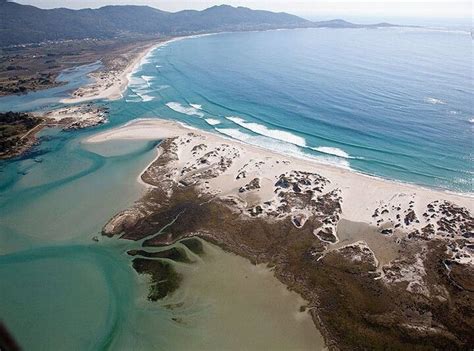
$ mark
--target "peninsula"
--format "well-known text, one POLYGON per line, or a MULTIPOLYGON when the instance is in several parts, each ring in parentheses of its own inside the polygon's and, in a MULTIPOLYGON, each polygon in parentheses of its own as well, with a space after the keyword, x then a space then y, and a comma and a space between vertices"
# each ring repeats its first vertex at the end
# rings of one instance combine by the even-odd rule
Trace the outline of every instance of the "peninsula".
POLYGON ((426 347, 440 349, 465 348, 473 342, 470 327, 473 318, 467 313, 473 289, 473 241, 474 219, 471 212, 472 198, 371 177, 304 159, 292 158, 201 131, 170 121, 155 119, 136 121, 91 137, 85 142, 90 143, 129 139, 162 140, 157 149, 157 158, 139 177, 149 190, 135 205, 113 217, 103 228, 103 235, 144 242, 142 251, 130 253, 134 257, 134 266, 139 272, 150 274, 155 282, 170 282, 150 285, 150 299, 160 298, 177 288, 179 280, 170 265, 155 267, 149 259, 153 254, 150 249, 169 245, 180 240, 198 237, 244 257, 255 263, 265 263, 272 268, 276 277, 307 300, 309 313, 331 349, 406 348, 422 349, 426 347))

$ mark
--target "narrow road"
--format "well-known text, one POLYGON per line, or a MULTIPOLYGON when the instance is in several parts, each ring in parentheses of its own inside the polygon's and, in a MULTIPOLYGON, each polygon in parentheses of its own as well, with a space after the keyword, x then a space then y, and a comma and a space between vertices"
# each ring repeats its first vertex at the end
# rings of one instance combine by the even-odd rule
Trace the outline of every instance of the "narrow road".
POLYGON ((36 132, 38 130, 42 129, 46 124, 46 122, 43 122, 39 124, 38 125, 31 129, 27 132, 21 137, 20 136, 20 140, 22 140, 26 137, 27 137, 32 133, 36 132))

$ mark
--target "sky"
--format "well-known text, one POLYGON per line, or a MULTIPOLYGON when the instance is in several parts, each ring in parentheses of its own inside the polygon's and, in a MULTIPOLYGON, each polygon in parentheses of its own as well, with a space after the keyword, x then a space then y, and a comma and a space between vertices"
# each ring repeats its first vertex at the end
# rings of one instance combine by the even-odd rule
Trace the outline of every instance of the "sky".
POLYGON ((391 18, 423 18, 427 19, 462 18, 472 20, 473 10, 473 1, 469 0, 217 0, 93 0, 12 0, 20 3, 29 4, 43 8, 65 7, 77 9, 82 8, 95 8, 106 5, 122 5, 126 4, 147 5, 168 11, 174 12, 185 9, 195 9, 200 10, 215 5, 224 4, 249 7, 253 9, 264 9, 278 12, 282 11, 302 16, 308 18, 376 18, 381 20, 391 18))

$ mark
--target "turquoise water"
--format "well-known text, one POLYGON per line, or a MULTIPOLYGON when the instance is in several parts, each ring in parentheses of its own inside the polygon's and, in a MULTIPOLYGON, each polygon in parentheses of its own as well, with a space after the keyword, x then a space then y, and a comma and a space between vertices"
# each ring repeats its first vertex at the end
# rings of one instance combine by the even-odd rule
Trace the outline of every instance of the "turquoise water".
POLYGON ((131 84, 132 94, 116 105, 122 111, 133 111, 141 116, 160 116, 181 120, 198 127, 211 130, 248 142, 289 153, 307 155, 365 173, 396 180, 463 192, 472 192, 473 164, 472 160, 474 115, 473 108, 473 44, 469 33, 460 31, 441 31, 397 28, 373 30, 324 29, 222 34, 175 42, 157 50, 147 60, 131 84))
MULTIPOLYGON (((303 30, 224 34, 174 42, 153 52, 135 73, 124 99, 112 102, 99 102, 110 108, 110 123, 88 130, 70 132, 48 129, 40 133, 41 144, 24 157, 0 163, 0 317, 26 349, 45 350, 150 349, 222 349, 229 338, 248 341, 247 348, 265 345, 270 349, 285 348, 289 340, 299 340, 293 346, 303 349, 322 342, 306 315, 297 313, 301 301, 291 295, 261 269, 252 268, 238 258, 208 246, 208 258, 195 257, 196 264, 177 267, 186 276, 184 286, 172 301, 185 304, 175 312, 146 301, 146 278, 135 275, 125 253, 134 243, 99 237, 100 230, 110 217, 139 198, 143 189, 136 180, 142 170, 154 158, 156 142, 126 141, 87 145, 81 141, 89 135, 143 117, 172 119, 286 153, 317 158, 321 161, 379 176, 457 191, 472 191, 472 41, 466 33, 416 30, 303 30), (257 335, 251 325, 260 325, 261 333, 257 335), (173 321, 174 316, 187 322, 179 325, 173 321), (235 285, 226 283, 230 276, 235 285)), ((29 110, 58 105, 71 89, 87 82, 87 73, 97 68, 96 64, 65 72, 63 78, 72 81, 61 87, 17 97, 0 98, 0 110, 29 110)))
POLYGON ((38 110, 47 106, 59 103, 61 99, 67 97, 69 93, 81 86, 91 82, 90 78, 86 75, 102 67, 100 62, 84 65, 65 70, 58 76, 57 81, 61 82, 64 84, 54 88, 32 92, 23 95, 19 95, 0 98, 0 111, 7 111, 12 110, 21 112, 26 111, 38 110))
MULTIPOLYGON (((314 29, 241 33, 228 33, 173 42, 154 51, 134 75, 126 98, 110 104, 114 118, 109 126, 138 117, 160 117, 178 120, 234 138, 291 154, 307 156, 365 173, 391 179, 461 192, 472 192, 473 164, 472 160, 474 115, 473 43, 469 32, 441 30, 397 28, 372 30, 360 29, 314 29)), ((25 110, 45 106, 51 98, 56 102, 70 90, 66 85, 51 91, 35 93, 26 96, 0 99, 0 110, 15 109, 25 110)), ((82 84, 87 79, 84 75, 99 64, 95 64, 65 73, 65 77, 82 84)))

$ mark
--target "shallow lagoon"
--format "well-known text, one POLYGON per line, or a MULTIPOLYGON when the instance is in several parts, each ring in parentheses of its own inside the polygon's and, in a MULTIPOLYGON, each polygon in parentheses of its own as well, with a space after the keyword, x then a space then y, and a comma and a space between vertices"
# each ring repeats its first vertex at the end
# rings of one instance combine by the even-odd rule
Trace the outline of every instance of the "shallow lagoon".
POLYGON ((299 308, 306 303, 296 294, 290 293, 266 268, 254 266, 245 260, 206 243, 204 256, 190 255, 195 263, 185 265, 177 263, 175 268, 185 276, 182 285, 175 294, 158 302, 147 301, 148 278, 135 273, 125 252, 136 245, 132 242, 100 237, 100 230, 109 218, 121 209, 127 208, 143 194, 144 188, 137 180, 142 170, 154 159, 156 142, 116 141, 99 144, 83 144, 82 140, 94 131, 71 133, 50 129, 42 132, 43 142, 32 156, 2 163, 0 203, 0 279, 3 284, 0 294, 0 315, 24 349, 41 350, 154 349, 218 349, 245 346, 249 349, 321 349, 322 339, 308 314, 299 312, 299 308), (166 305, 177 303, 182 307, 171 310, 166 305))

